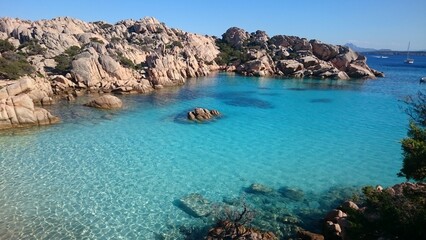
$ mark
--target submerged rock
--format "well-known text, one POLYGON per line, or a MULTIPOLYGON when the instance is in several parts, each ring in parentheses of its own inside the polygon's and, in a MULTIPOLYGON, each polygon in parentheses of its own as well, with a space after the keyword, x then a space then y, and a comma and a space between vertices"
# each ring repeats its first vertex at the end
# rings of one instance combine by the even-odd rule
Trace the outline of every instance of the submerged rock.
POLYGON ((202 121, 209 120, 220 115, 220 112, 216 110, 210 110, 202 108, 195 108, 194 110, 187 113, 187 118, 192 121, 202 121))
POLYGON ((179 200, 179 207, 184 211, 190 215, 196 217, 203 217, 208 215, 212 212, 212 208, 210 202, 200 194, 196 193, 192 193, 188 195, 187 195, 180 199, 179 200))
POLYGON ((254 183, 250 185, 245 191, 249 193, 258 194, 267 194, 273 192, 273 189, 266 186, 262 184, 256 183, 254 183))
POLYGON ((118 98, 114 96, 110 95, 104 95, 102 96, 97 98, 85 104, 85 106, 93 107, 97 108, 106 109, 114 109, 121 108, 122 106, 122 101, 118 98))
POLYGON ((304 198, 304 194, 302 190, 300 189, 285 187, 283 187, 278 190, 278 191, 282 196, 290 199, 294 201, 300 201, 304 198))

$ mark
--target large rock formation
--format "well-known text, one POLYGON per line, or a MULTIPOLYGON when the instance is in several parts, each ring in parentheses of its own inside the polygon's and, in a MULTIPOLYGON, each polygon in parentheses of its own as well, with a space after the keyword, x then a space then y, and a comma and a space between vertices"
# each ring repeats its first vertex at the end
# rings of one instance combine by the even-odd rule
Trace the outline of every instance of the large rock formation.
POLYGON ((36 83, 33 79, 27 78, 22 78, 14 83, 6 86, 0 89, 0 130, 9 128, 40 125, 46 125, 58 122, 59 118, 55 117, 46 110, 42 108, 35 107, 33 100, 30 96, 32 94, 38 97, 39 89, 35 89, 36 83))
POLYGON ((69 93, 76 89, 95 91, 100 90, 106 92, 113 91, 141 93, 152 91, 156 85, 172 85, 183 84, 187 78, 208 75, 210 71, 218 68, 214 61, 219 52, 212 37, 204 36, 185 32, 177 29, 169 28, 154 18, 145 18, 138 21, 130 20, 121 21, 113 25, 103 22, 96 22, 88 23, 68 17, 61 17, 49 20, 29 21, 5 17, 0 19, 0 39, 6 39, 24 52, 31 52, 25 44, 36 42, 43 50, 34 55, 29 54, 27 59, 39 74, 47 78, 58 73, 57 64, 58 59, 68 56, 70 63, 66 72, 62 72, 71 83, 54 85, 56 94, 69 93), (73 47, 80 50, 70 57, 68 50, 73 47))
POLYGON ((322 43, 316 40, 308 40, 303 38, 292 36, 279 35, 269 38, 265 32, 259 31, 249 34, 245 30, 234 27, 227 30, 222 36, 221 43, 228 45, 228 49, 222 49, 227 55, 231 47, 234 52, 226 56, 220 56, 224 60, 230 59, 225 69, 235 71, 243 75, 252 76, 276 76, 330 78, 339 79, 384 77, 383 73, 377 71, 368 67, 365 56, 360 55, 349 48, 344 46, 338 46, 322 43))

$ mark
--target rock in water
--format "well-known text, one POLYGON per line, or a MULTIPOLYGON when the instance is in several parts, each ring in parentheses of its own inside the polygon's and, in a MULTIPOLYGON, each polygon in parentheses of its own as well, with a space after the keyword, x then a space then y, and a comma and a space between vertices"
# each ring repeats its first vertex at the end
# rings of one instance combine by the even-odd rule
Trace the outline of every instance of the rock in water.
POLYGON ((114 96, 110 95, 104 95, 102 96, 97 98, 85 104, 85 106, 93 107, 97 108, 106 109, 114 109, 121 108, 122 106, 122 101, 118 98, 114 96))
POLYGON ((196 217, 203 217, 208 215, 211 213, 212 209, 209 201, 202 196, 201 194, 196 193, 192 193, 188 195, 187 195, 180 199, 179 200, 180 205, 179 207, 184 211, 190 215, 196 217))
POLYGON ((259 194, 267 194, 273 192, 273 189, 266 186, 262 184, 256 183, 254 183, 250 185, 250 187, 246 189, 246 192, 250 193, 259 194))
POLYGON ((187 118, 192 121, 203 121, 212 119, 212 118, 220 115, 220 112, 216 110, 210 110, 202 108, 195 108, 194 110, 187 113, 187 118))
POLYGON ((287 187, 283 187, 278 190, 282 195, 282 196, 290 199, 294 201, 300 201, 304 198, 304 194, 303 191, 299 189, 295 189, 287 187))

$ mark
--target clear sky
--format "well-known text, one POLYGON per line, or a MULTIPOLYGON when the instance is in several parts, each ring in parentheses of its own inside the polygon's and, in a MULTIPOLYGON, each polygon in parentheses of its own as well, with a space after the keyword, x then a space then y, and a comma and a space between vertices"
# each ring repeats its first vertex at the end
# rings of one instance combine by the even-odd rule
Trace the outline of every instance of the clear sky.
POLYGON ((217 0, 213 1, 201 0, 122 0, 118 1, 98 0, 0 0, 0 17, 17 17, 31 20, 48 19, 59 16, 68 16, 81 19, 85 21, 94 21, 103 20, 112 24, 124 19, 139 19, 145 16, 151 16, 156 18, 170 26, 191 32, 219 36, 230 27, 235 26, 243 28, 249 32, 264 30, 271 36, 279 34, 300 36, 310 39, 318 39, 326 43, 343 44, 351 42, 360 47, 389 48, 395 50, 406 50, 409 41, 411 41, 411 50, 426 50, 426 0, 279 0, 217 0))

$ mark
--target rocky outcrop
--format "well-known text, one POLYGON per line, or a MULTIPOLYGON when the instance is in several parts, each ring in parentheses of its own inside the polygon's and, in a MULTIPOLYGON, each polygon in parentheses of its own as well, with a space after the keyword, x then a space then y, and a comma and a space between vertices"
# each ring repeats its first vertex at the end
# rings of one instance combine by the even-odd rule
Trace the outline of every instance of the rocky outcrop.
POLYGON ((192 121, 204 121, 209 120, 220 115, 219 111, 215 110, 210 110, 202 108, 195 108, 194 110, 187 113, 187 118, 192 121))
POLYGON ((0 130, 17 127, 34 126, 46 125, 59 122, 59 118, 54 116, 44 109, 35 107, 33 100, 29 95, 34 92, 36 83, 30 78, 22 78, 14 83, 0 89, 0 130))
POLYGON ((117 97, 110 95, 103 95, 85 104, 85 106, 98 108, 105 109, 115 109, 123 107, 121 106, 123 105, 121 100, 117 97))
POLYGON ((309 40, 294 36, 277 35, 269 38, 265 32, 259 31, 250 34, 241 29, 233 27, 227 30, 222 36, 222 41, 234 49, 238 54, 232 53, 231 58, 239 55, 241 57, 228 63, 230 66, 225 67, 226 71, 234 70, 238 73, 248 76, 268 76, 305 77, 325 78, 342 79, 346 80, 352 78, 367 78, 384 77, 383 73, 377 71, 368 67, 365 57, 353 51, 348 47, 326 44, 316 40, 309 40))
POLYGON ((104 92, 117 91, 128 93, 143 93, 152 91, 157 84, 166 86, 183 84, 187 78, 204 76, 219 68, 214 61, 219 52, 212 37, 188 33, 177 29, 170 28, 153 18, 145 18, 138 21, 130 20, 121 21, 113 25, 105 22, 96 22, 88 23, 68 17, 60 17, 49 20, 29 21, 10 18, 0 18, 0 37, 9 41, 24 44, 30 42, 36 42, 45 50, 36 55, 29 56, 28 60, 35 68, 37 72, 45 77, 57 74, 56 67, 56 59, 70 53, 65 51, 71 47, 80 49, 70 60, 69 75, 65 77, 73 83, 52 85, 55 94, 67 96, 70 88, 94 91, 99 90, 104 92))
MULTIPOLYGON (((250 37, 250 34, 243 29, 236 27, 230 27, 223 35, 223 40, 228 43, 233 47, 237 48, 241 48, 244 44, 250 37)), ((261 40, 262 39, 256 38, 259 40, 261 40)), ((262 40, 267 40, 268 39, 264 39, 262 40)))

